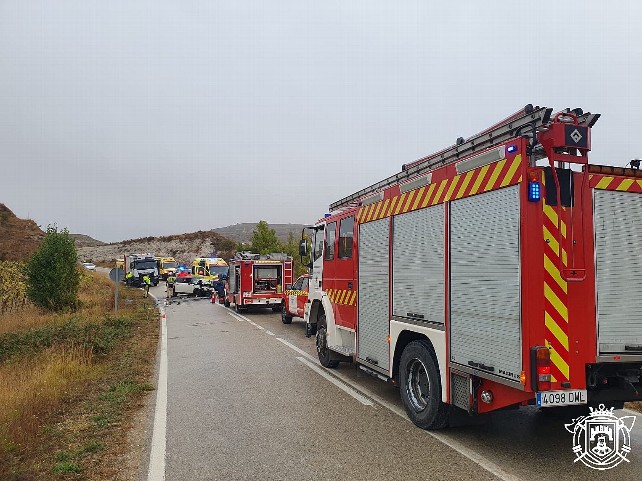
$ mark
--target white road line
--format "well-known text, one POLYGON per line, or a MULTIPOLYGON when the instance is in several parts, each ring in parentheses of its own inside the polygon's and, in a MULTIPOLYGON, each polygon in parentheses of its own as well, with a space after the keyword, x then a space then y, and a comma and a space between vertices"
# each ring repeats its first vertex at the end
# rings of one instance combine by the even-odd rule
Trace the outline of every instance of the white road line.
POLYGON ((167 377, 168 371, 167 348, 167 337, 166 314, 163 308, 159 307, 161 314, 161 343, 160 360, 154 421, 147 481, 165 481, 165 476, 166 433, 167 411, 167 377))
MULTIPOLYGON (((474 451, 444 434, 432 431, 425 431, 425 433, 459 453, 503 481, 522 481, 520 478, 505 471, 498 465, 494 463, 482 455, 474 451)), ((328 376, 337 378, 354 389, 365 397, 370 398, 382 406, 386 408, 403 419, 407 422, 411 423, 404 410, 396 405, 392 404, 366 388, 355 383, 346 376, 336 371, 330 371, 323 369, 315 358, 299 348, 281 338, 276 338, 280 342, 309 359, 311 364, 328 376)), ((305 360, 298 357, 302 362, 305 360)))
POLYGON ((232 312, 228 312, 228 314, 236 320, 240 322, 245 322, 245 320, 240 318, 233 313, 232 312))
POLYGON ((266 328, 265 333, 272 336, 275 336, 275 334, 269 330, 268 331, 266 328))
POLYGON ((327 371, 311 362, 306 358, 298 356, 297 359, 320 375, 343 391, 351 396, 364 405, 368 406, 372 406, 374 405, 372 401, 355 390, 328 373, 327 371))

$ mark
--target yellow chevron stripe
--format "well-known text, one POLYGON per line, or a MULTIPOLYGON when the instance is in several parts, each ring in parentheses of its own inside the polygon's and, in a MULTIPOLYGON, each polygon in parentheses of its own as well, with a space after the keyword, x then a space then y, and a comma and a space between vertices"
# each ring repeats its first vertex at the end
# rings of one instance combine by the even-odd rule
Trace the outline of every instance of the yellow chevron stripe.
POLYGON ((430 184, 429 188, 428 186, 428 191, 423 202, 422 201, 421 208, 427 207, 431 199, 434 189, 435 191, 436 184, 430 184))
POLYGON ((356 301, 357 292, 353 290, 350 302, 350 305, 355 305, 356 301))
POLYGON ((459 181, 462 176, 455 176, 451 181, 448 189, 444 198, 444 202, 449 201, 451 198, 456 187, 459 182, 459 181))
POLYGON ((473 171, 470 171, 464 175, 462 184, 461 185, 454 199, 458 199, 462 197, 464 194, 472 178, 475 173, 474 169, 473 171))
POLYGON ((546 299, 551 303, 564 320, 568 323, 568 311, 566 306, 552 290, 545 281, 544 287, 544 291, 546 299))
POLYGON ((640 188, 642 188, 642 180, 638 180, 637 182, 640 188))
POLYGON ((412 205, 411 210, 416 210, 421 199, 426 189, 426 186, 422 186, 418 191, 415 199, 412 205))
POLYGON ((560 372, 564 375, 567 381, 569 378, 569 367, 568 365, 557 352, 547 340, 546 344, 549 349, 551 362, 560 370, 560 372))
POLYGON ((339 304, 345 304, 346 298, 348 294, 348 291, 344 290, 342 290, 339 297, 339 304))
POLYGON ((390 203, 389 204, 386 214, 386 217, 390 217, 394 211, 397 202, 399 198, 399 196, 396 196, 392 198, 390 203))
POLYGON ((404 205, 402 209, 402 213, 404 213, 408 212, 416 194, 416 190, 408 191, 408 195, 404 203, 404 205))
POLYGON ((550 260, 548 256, 545 251, 544 258, 544 264, 545 268, 548 273, 564 292, 567 295, 567 282, 562 279, 559 270, 555 264, 550 260))
POLYGON ((595 188, 600 189, 606 189, 614 179, 614 177, 604 177, 596 184, 595 188))
POLYGON ((494 168, 490 178, 484 190, 487 191, 493 188, 497 180, 507 161, 506 162, 506 159, 499 161, 495 167, 494 168))
POLYGON ((372 204, 368 206, 368 208, 367 215, 365 219, 365 222, 370 222, 372 219, 373 213, 374 215, 375 204, 372 204))
POLYGON ((564 266, 567 266, 567 254, 565 250, 565 249, 562 248, 562 262, 564 266))
POLYGON ((438 189, 435 195, 432 200, 431 205, 434 205, 438 203, 442 193, 448 181, 444 180, 440 182, 438 189))
POLYGON ((558 325, 548 312, 545 312, 545 325, 548 329, 555 337, 565 349, 567 352, 569 349, 568 340, 568 336, 564 332, 558 325))
POLYGON ((399 201, 395 210, 395 215, 400 213, 402 207, 405 201, 407 196, 408 196, 408 192, 401 194, 399 201))
POLYGON ((547 242, 548 246, 550 247, 557 257, 559 257, 560 253, 559 252, 559 244, 555 237, 549 231, 546 226, 543 226, 543 232, 545 241, 547 238, 549 242, 547 242))
POLYGON ((479 173, 476 178, 470 193, 470 195, 473 195, 478 193, 482 182, 483 180, 486 176, 487 172, 490 167, 489 165, 484 165, 481 169, 479 173))
POLYGON ((376 204, 375 203, 376 207, 374 214, 373 215, 373 220, 375 220, 379 219, 380 212, 382 208, 383 204, 383 201, 381 201, 376 204))
POLYGON ((634 182, 634 180, 632 179, 624 179, 616 189, 618 191, 627 191, 634 182))
MULTIPOLYGON (((557 212, 550 206, 543 202, 543 208, 545 214, 554 225, 558 226, 558 219, 557 212)), ((567 231, 567 227, 564 221, 562 221, 559 226, 562 236, 566 239, 567 231)))
POLYGON ((511 165, 508 171, 500 185, 502 187, 504 187, 508 185, 512 179, 515 173, 519 167, 521 163, 521 154, 516 156, 511 165))

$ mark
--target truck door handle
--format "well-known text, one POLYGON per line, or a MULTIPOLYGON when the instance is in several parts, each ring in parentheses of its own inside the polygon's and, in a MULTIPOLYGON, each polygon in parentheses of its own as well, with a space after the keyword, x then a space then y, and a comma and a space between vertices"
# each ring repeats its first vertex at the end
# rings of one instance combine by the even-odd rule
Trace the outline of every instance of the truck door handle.
POLYGON ((347 286, 349 290, 352 290, 353 283, 352 282, 348 282, 347 286))

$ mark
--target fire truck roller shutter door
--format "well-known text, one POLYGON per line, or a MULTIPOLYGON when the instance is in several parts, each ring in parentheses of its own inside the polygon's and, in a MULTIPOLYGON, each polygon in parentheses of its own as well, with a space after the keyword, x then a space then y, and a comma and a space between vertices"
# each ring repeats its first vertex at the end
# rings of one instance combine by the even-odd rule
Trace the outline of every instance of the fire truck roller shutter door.
POLYGON ((358 312, 358 357, 371 363, 384 370, 389 371, 389 346, 388 342, 389 322, 389 219, 384 219, 360 225, 359 238, 359 289, 358 312))
POLYGON ((394 217, 393 244, 393 315, 401 317, 444 324, 444 298, 445 294, 444 275, 444 205, 438 205, 394 217))
POLYGON ((596 257, 598 344, 600 354, 617 353, 633 355, 642 355, 642 256, 629 254, 633 252, 639 252, 642 245, 642 193, 595 190, 594 197, 596 257))
POLYGON ((488 372, 518 382, 522 368, 521 349, 520 276, 519 230, 520 224, 519 186, 512 186, 452 202, 450 208, 450 307, 450 351, 451 361, 488 372))

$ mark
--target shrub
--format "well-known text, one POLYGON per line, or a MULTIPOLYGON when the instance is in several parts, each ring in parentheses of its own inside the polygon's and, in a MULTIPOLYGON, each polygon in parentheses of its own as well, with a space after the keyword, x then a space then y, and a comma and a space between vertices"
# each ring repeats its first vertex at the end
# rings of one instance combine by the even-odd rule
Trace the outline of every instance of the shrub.
POLYGON ((77 263, 77 257, 74 240, 65 229, 59 231, 56 226, 49 225, 42 243, 31 258, 27 266, 27 296, 36 306, 55 311, 59 311, 76 308, 78 304, 78 290, 80 279, 77 263))

